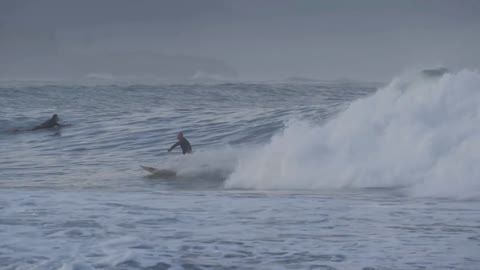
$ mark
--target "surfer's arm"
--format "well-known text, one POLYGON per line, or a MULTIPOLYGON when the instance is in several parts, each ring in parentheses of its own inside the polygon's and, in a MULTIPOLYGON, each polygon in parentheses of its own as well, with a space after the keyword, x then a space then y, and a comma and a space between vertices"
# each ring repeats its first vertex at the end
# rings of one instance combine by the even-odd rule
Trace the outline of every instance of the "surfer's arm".
POLYGON ((169 150, 167 151, 169 152, 179 145, 180 145, 180 141, 171 146, 169 150))

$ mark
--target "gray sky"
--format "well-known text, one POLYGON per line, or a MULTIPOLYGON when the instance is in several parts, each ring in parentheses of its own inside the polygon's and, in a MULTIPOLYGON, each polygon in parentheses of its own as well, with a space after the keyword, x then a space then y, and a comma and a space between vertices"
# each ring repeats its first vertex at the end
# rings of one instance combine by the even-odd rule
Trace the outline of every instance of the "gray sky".
POLYGON ((292 0, 233 1, 199 0, 174 0, 170 1, 150 0, 0 0, 0 57, 10 57, 10 64, 26 52, 35 60, 34 54, 57 54, 68 55, 111 52, 151 52, 172 56, 187 56, 218 60, 235 70, 238 78, 268 80, 295 76, 325 79, 349 78, 376 81, 387 80, 404 70, 443 65, 454 69, 467 67, 476 68, 480 65, 480 1, 470 0, 425 0, 421 1, 365 0, 336 1, 292 0))

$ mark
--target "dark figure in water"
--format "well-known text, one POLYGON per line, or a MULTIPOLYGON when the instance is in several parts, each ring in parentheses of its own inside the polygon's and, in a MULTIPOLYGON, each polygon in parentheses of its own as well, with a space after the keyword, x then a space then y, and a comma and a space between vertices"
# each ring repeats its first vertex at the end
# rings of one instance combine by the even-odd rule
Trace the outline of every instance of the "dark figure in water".
POLYGON ((60 127, 62 126, 58 123, 59 119, 58 115, 56 114, 54 114, 50 119, 35 127, 31 130, 44 129, 46 129, 51 128, 56 126, 60 127))
POLYGON ((169 152, 179 145, 181 146, 183 155, 184 154, 191 154, 192 152, 192 148, 188 140, 184 137, 182 132, 180 132, 177 134, 177 138, 178 142, 171 146, 171 148, 167 151, 169 152))

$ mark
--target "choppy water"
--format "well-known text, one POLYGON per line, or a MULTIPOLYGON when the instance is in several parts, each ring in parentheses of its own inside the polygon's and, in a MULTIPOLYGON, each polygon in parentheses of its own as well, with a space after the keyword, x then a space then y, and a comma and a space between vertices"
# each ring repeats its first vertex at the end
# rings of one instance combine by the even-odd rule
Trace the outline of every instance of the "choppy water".
POLYGON ((375 88, 358 85, 271 84, 165 85, 134 85, 4 84, 0 90, 0 269, 480 269, 480 210, 478 174, 474 166, 477 156, 464 147, 476 149, 477 128, 465 125, 477 118, 479 75, 467 72, 435 81, 395 83, 377 92, 375 88), (194 147, 194 155, 188 156, 166 152, 181 129, 194 147), (31 127, 49 118, 54 113, 58 113, 62 122, 70 124, 60 129, 36 131, 12 131, 31 127), (147 177, 140 164, 178 170, 177 179, 169 180, 147 177), (458 178, 448 178, 456 184, 449 185, 441 176, 441 169, 457 172, 458 178), (432 115, 449 102, 451 109, 440 122, 432 115), (414 135, 424 144, 412 144, 409 153, 401 140, 414 135), (454 168, 442 165, 449 158, 461 161, 454 168), (447 131, 442 124, 460 123, 455 132, 447 131), (449 94, 448 89, 456 89, 456 95, 449 94), (445 150, 438 147, 446 143, 449 147, 445 150))

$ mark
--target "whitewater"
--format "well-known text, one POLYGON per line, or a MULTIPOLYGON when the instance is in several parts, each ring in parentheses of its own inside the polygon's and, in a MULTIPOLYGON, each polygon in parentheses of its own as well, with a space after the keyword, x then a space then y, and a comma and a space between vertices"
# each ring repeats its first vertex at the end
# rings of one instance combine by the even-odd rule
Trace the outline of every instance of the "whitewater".
POLYGON ((404 74, 383 85, 343 82, 303 82, 168 84, 156 82, 80 81, 0 81, 0 269, 364 269, 480 269, 480 138, 480 72, 473 70, 462 70, 435 76, 426 76, 418 73, 404 74), (167 153, 178 131, 182 131, 193 146, 194 154, 182 156, 179 149, 167 153), (149 176, 139 165, 177 170, 177 179, 162 179, 149 176), (58 113, 65 127, 48 130, 28 130, 58 113))
POLYGON ((397 79, 370 97, 356 100, 346 110, 324 125, 299 121, 291 121, 283 131, 272 138, 271 142, 247 159, 241 160, 239 166, 227 183, 227 187, 307 189, 358 187, 407 187, 410 195, 467 198, 480 198, 480 169, 477 165, 480 160, 480 126, 475 124, 480 121, 480 78, 477 72, 463 71, 456 74, 446 74, 440 78, 426 78, 409 75, 397 79))

